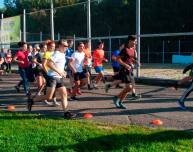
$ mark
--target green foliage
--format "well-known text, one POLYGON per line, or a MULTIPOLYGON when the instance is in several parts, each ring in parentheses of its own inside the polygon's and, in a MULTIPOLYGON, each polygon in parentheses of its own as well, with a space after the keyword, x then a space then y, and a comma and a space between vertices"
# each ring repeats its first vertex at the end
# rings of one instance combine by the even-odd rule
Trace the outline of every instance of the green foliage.
MULTIPOLYGON (((169 0, 141 0, 141 33, 153 33, 176 32, 188 32, 193 30, 193 20, 191 20, 193 12, 193 0, 169 0)), ((100 0, 91 3, 91 14, 92 32, 92 36, 103 36, 111 34, 112 35, 124 35, 130 33, 135 33, 136 17, 136 0, 100 0)), ((62 9, 56 9, 55 18, 56 26, 55 31, 65 35, 74 34, 74 33, 79 36, 86 36, 86 20, 87 22, 86 13, 86 5, 70 6, 70 5, 79 3, 80 2, 85 2, 88 0, 53 0, 55 7, 68 6, 62 9)), ((5 16, 12 16, 24 13, 23 12, 24 7, 27 13, 50 8, 50 0, 4 0, 5 5, 6 9, 4 12, 5 16)), ((50 26, 44 26, 40 21, 45 21, 45 24, 49 24, 49 13, 47 13, 46 19, 37 13, 30 22, 31 24, 28 32, 36 33, 40 30, 44 30, 46 32, 50 31, 50 26), (38 23, 38 31, 37 30, 37 25, 38 23)))

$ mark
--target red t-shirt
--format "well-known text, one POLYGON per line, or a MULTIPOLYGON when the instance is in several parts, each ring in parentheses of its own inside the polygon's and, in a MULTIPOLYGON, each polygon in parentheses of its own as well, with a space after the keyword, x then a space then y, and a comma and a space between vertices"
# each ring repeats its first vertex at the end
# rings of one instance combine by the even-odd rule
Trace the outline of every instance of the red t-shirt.
POLYGON ((97 49, 93 52, 94 66, 94 67, 99 66, 103 66, 103 60, 105 59, 104 56, 104 50, 101 50, 97 49))
POLYGON ((18 63, 18 66, 22 68, 25 68, 29 66, 29 62, 28 58, 29 52, 28 51, 24 51, 24 52, 21 50, 19 50, 16 55, 16 56, 18 60, 18 61, 22 61, 25 63, 21 64, 23 63, 18 63))
POLYGON ((89 48, 85 49, 84 50, 85 56, 84 65, 90 65, 91 63, 92 58, 91 51, 90 52, 89 48))
POLYGON ((7 63, 11 63, 12 59, 12 57, 11 53, 7 53, 6 56, 6 61, 7 63))
POLYGON ((122 50, 121 51, 119 55, 121 57, 122 61, 126 63, 127 64, 134 64, 135 60, 135 49, 133 48, 125 48, 122 50))

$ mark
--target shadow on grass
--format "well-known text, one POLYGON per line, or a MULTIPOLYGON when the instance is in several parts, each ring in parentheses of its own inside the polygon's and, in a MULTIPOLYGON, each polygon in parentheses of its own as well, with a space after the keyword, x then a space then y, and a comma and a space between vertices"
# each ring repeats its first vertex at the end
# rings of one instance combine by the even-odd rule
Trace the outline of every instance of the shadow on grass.
POLYGON ((137 150, 139 148, 144 148, 144 150, 150 146, 148 145, 155 143, 155 144, 159 142, 158 146, 160 149, 160 143, 162 144, 166 143, 172 146, 178 145, 178 140, 188 140, 193 139, 193 134, 189 132, 175 131, 160 131, 162 132, 158 132, 147 135, 145 134, 137 134, 135 133, 131 134, 111 135, 102 136, 94 138, 90 138, 85 141, 78 141, 78 143, 65 147, 64 145, 56 146, 49 146, 51 145, 45 146, 39 146, 39 149, 46 152, 52 151, 65 150, 71 150, 83 152, 88 151, 88 152, 93 151, 113 151, 117 150, 124 151, 129 151, 129 148, 133 148, 137 150))

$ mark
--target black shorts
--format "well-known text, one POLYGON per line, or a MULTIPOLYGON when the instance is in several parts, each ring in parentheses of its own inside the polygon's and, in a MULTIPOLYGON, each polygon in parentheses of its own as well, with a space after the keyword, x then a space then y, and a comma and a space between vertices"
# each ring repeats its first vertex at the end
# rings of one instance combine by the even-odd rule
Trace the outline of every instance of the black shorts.
POLYGON ((48 80, 48 76, 46 72, 42 70, 42 74, 46 81, 48 80))
POLYGON ((119 73, 112 77, 116 80, 121 80, 123 84, 124 83, 130 83, 134 82, 134 75, 132 71, 129 71, 125 69, 120 69, 119 73))
POLYGON ((33 70, 36 77, 39 76, 43 76, 43 69, 42 69, 38 66, 36 66, 33 70))
POLYGON ((91 67, 87 66, 85 68, 84 66, 83 72, 85 73, 89 73, 91 76, 91 67))
POLYGON ((48 76, 47 79, 46 85, 47 87, 51 87, 54 88, 52 87, 57 88, 64 87, 65 85, 65 80, 64 82, 65 78, 60 78, 48 76))
POLYGON ((120 71, 120 67, 113 67, 113 72, 119 72, 120 71))
POLYGON ((78 81, 83 79, 87 77, 86 76, 84 72, 76 72, 74 75, 74 81, 78 81))

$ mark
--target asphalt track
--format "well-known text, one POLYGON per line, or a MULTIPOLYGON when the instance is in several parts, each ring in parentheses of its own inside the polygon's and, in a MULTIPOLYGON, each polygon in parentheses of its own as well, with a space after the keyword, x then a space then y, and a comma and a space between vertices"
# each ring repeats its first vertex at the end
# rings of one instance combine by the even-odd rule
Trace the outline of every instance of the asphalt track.
MULTIPOLYGON (((137 84, 136 89, 138 93, 142 95, 142 98, 137 100, 131 100, 131 98, 127 98, 124 103, 127 107, 127 110, 120 109, 116 109, 112 101, 113 96, 119 93, 120 89, 116 89, 112 88, 109 93, 105 93, 104 89, 104 85, 101 83, 98 90, 93 90, 89 91, 85 88, 82 89, 83 95, 79 96, 78 95, 79 101, 69 101, 69 109, 79 114, 77 119, 82 119, 85 113, 92 113, 93 115, 92 121, 119 124, 138 125, 155 127, 159 127, 161 126, 155 126, 149 123, 155 119, 160 119, 163 123, 162 127, 170 128, 174 128, 180 130, 193 130, 193 101, 192 103, 193 97, 191 94, 186 102, 187 110, 181 110, 178 105, 176 101, 181 95, 185 89, 174 90, 169 87, 159 86, 153 86, 147 85, 137 84)), ((23 92, 17 94, 14 86, 18 83, 20 79, 18 74, 12 74, 10 75, 6 75, 0 76, 1 79, 0 84, 0 109, 6 111, 7 111, 6 107, 9 105, 14 105, 15 107, 14 112, 28 113, 26 108, 26 104, 27 98, 25 97, 23 92)), ((62 117, 63 113, 61 107, 54 107, 45 105, 43 102, 37 102, 33 107, 31 113, 38 114, 52 115, 62 117)))

